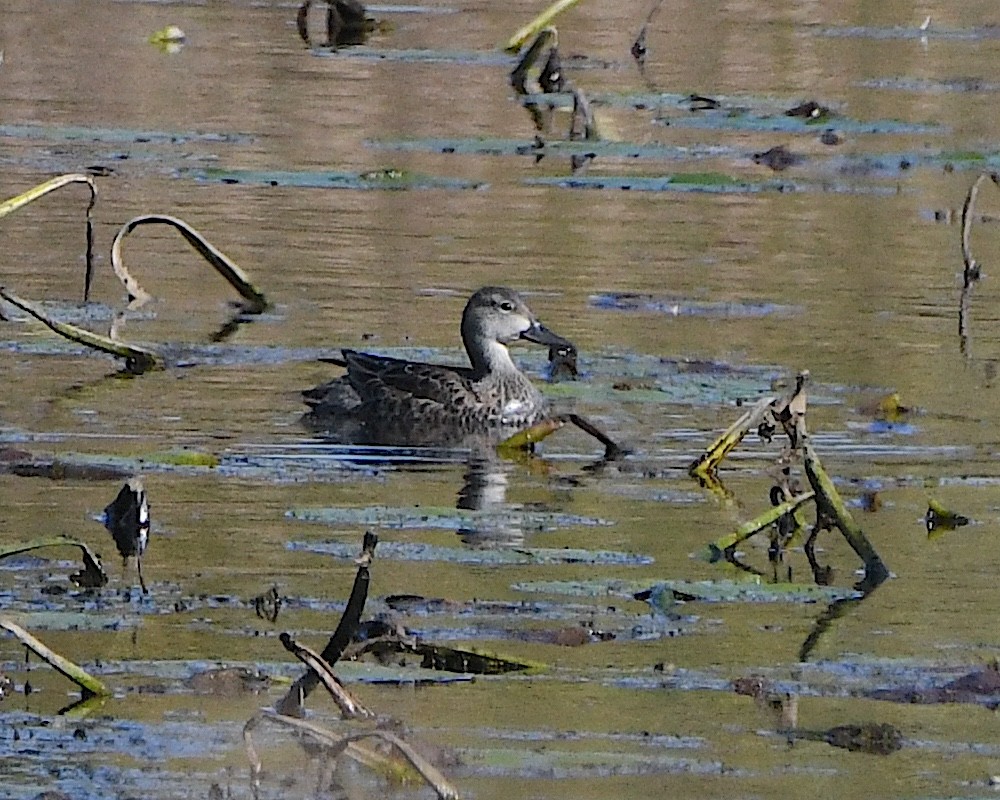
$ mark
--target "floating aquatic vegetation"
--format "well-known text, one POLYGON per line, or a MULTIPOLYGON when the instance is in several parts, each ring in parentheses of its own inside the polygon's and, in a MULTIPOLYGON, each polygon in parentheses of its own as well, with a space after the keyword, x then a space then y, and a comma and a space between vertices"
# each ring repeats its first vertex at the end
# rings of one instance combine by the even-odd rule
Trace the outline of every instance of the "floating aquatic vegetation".
POLYGON ((169 25, 151 34, 148 41, 155 46, 162 52, 171 55, 180 53, 187 41, 187 37, 182 29, 175 25, 169 25))
POLYGON ((96 143, 121 144, 180 145, 196 143, 248 144, 253 142, 253 137, 244 134, 222 133, 177 132, 116 128, 99 128, 64 126, 18 125, 0 125, 0 138, 7 138, 72 142, 82 141, 96 143))
MULTIPOLYGON (((595 551, 576 548, 544 548, 519 546, 516 550, 510 549, 473 550, 465 548, 450 548, 417 543, 388 542, 379 550, 384 558, 395 560, 414 561, 438 561, 455 564, 472 564, 496 566, 542 564, 580 564, 634 566, 653 564, 653 559, 646 555, 612 551, 595 551)), ((287 544, 288 549, 333 556, 337 558, 350 558, 352 554, 351 546, 338 542, 316 542, 292 541, 287 544)))
POLYGON ((621 579, 598 579, 538 581, 527 581, 514 583, 511 588, 517 591, 529 593, 539 593, 594 598, 616 597, 632 599, 641 592, 650 590, 657 582, 653 580, 638 581, 621 579))
POLYGON ((846 181, 834 182, 827 180, 758 180, 714 173, 676 173, 656 176, 631 175, 571 176, 548 176, 525 178, 524 183, 528 185, 551 186, 567 189, 583 189, 651 192, 683 192, 725 194, 753 194, 767 192, 787 193, 792 192, 819 192, 833 194, 891 195, 898 191, 896 187, 853 184, 846 181))
POLYGON ((658 612, 666 614, 677 613, 677 602, 744 603, 828 603, 839 600, 860 598, 862 594, 857 590, 838 587, 791 583, 768 583, 757 580, 739 581, 701 581, 669 580, 658 583, 649 589, 642 597, 658 612))
POLYGON ((231 185, 250 184, 295 188, 371 190, 467 189, 480 190, 487 186, 481 182, 452 178, 445 178, 389 169, 363 173, 352 173, 321 171, 305 171, 214 169, 188 170, 181 174, 198 181, 223 183, 231 185))
MULTIPOLYGON (((613 522, 599 518, 540 511, 520 511, 512 508, 495 511, 478 511, 460 510, 450 507, 423 506, 403 507, 368 506, 362 507, 301 508, 288 510, 285 515, 294 519, 340 526, 380 527, 390 529, 430 529, 459 530, 500 525, 514 527, 524 530, 549 531, 572 526, 611 526, 613 522)), ((383 545, 382 553, 391 547, 390 543, 383 545)))
POLYGON ((868 89, 907 91, 923 94, 956 92, 963 93, 992 93, 1000 91, 1000 83, 991 82, 980 78, 969 77, 946 79, 933 79, 904 77, 875 78, 859 81, 858 85, 868 89))
POLYGON ((749 318, 773 316, 792 316, 799 315, 804 312, 801 307, 769 302, 738 301, 716 302, 699 301, 683 298, 619 292, 598 294, 589 296, 589 304, 603 310, 630 311, 664 314, 670 316, 682 316, 734 318, 749 318))
POLYGON ((944 28, 922 24, 918 26, 891 26, 887 27, 861 26, 827 27, 818 31, 819 35, 834 38, 861 38, 879 40, 899 39, 906 40, 911 39, 915 40, 934 39, 953 41, 988 41, 1000 37, 1000 29, 992 25, 962 28, 944 28))

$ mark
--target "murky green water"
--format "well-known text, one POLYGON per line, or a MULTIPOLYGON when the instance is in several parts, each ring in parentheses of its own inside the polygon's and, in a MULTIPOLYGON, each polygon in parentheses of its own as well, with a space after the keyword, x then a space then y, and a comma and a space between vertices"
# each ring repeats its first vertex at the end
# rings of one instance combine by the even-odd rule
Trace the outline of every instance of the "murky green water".
MULTIPOLYGON (((219 344, 211 338, 230 318, 229 291, 173 232, 142 229, 124 244, 128 265, 157 300, 127 321, 126 336, 168 351, 170 369, 125 380, 114 362, 70 346, 19 313, 0 325, 0 445, 54 458, 119 456, 138 459, 152 505, 153 536, 142 566, 152 594, 142 599, 96 517, 119 490, 121 478, 51 480, 0 473, 0 543, 65 532, 103 552, 112 580, 98 595, 71 588, 71 562, 3 562, 0 607, 113 686, 115 696, 82 720, 57 714, 75 699, 70 683, 0 639, 0 667, 22 691, 0 701, 0 782, 5 796, 31 797, 44 788, 84 797, 252 796, 241 728, 252 713, 282 696, 284 685, 237 697, 201 694, 189 676, 216 665, 243 664, 292 679, 301 671, 277 641, 283 630, 320 649, 335 626, 357 569, 349 556, 372 525, 383 540, 372 570, 371 613, 397 594, 449 599, 456 605, 414 608, 400 619, 425 639, 543 663, 547 670, 438 685, 375 683, 373 669, 346 664, 341 671, 368 706, 399 718, 466 796, 489 798, 890 796, 932 798, 986 796, 1000 767, 1000 739, 989 703, 911 704, 871 698, 872 691, 938 687, 997 658, 996 606, 998 298, 991 266, 1000 235, 990 219, 973 229, 973 249, 986 274, 972 294, 969 341, 959 340, 960 227, 938 219, 959 211, 972 180, 998 158, 996 9, 993 4, 855 5, 666 4, 649 26, 644 75, 628 53, 649 6, 586 1, 558 20, 564 72, 592 101, 603 141, 568 146, 569 110, 558 110, 541 136, 506 81, 513 63, 498 47, 541 6, 533 3, 376 7, 392 29, 358 49, 311 53, 297 37, 293 4, 8 1, 0 14, 0 200, 60 173, 104 165, 95 215, 99 261, 88 325, 103 330, 125 300, 106 257, 115 230, 140 212, 180 215, 247 270, 276 306, 219 344), (373 453, 321 445, 300 424, 300 391, 336 373, 314 359, 345 346, 459 361, 458 317, 470 291, 491 283, 518 287, 547 324, 579 345, 583 380, 547 390, 635 448, 629 460, 592 470, 601 449, 581 433, 560 430, 533 459, 470 465, 454 454, 373 453), (551 581, 723 581, 745 576, 702 558, 706 545, 765 509, 778 445, 749 438, 723 469, 725 501, 688 479, 686 465, 739 414, 734 404, 805 368, 813 375, 809 423, 825 465, 848 502, 878 489, 881 509, 854 512, 894 578, 827 625, 827 603, 685 603, 666 616, 623 593, 554 591, 551 581), (904 735, 904 748, 883 758, 785 736, 772 710, 732 690, 733 679, 762 675, 776 694, 796 696, 800 731, 864 722, 892 722, 904 735), (922 520, 930 496, 970 517, 973 524, 929 541, 922 520), (917 411, 891 426, 878 423, 866 406, 892 390, 917 411), (189 41, 177 55, 162 54, 146 39, 169 23, 182 27, 189 41), (780 144, 804 160, 776 173, 751 157, 780 144), (814 126, 783 112, 808 99, 833 108, 834 116, 814 126), (255 615, 252 599, 276 586, 285 603, 274 624, 255 615), (162 454, 182 450, 218 457, 217 467, 168 467, 162 454), (722 111, 690 111, 690 92, 721 99, 722 111), (569 151, 596 153, 585 172, 571 173, 569 151), (581 646, 562 645, 579 626, 596 632, 581 646)), ((0 220, 3 286, 80 321, 86 191, 77 186, 0 220)), ((260 797, 318 796, 323 770, 285 732, 269 729, 257 746, 264 763, 260 797)), ((430 796, 426 787, 389 784, 347 763, 334 776, 351 796, 430 796)), ((854 584, 859 561, 837 534, 823 534, 819 552, 841 590, 854 584)), ((317 723, 340 728, 334 705, 317 692, 308 703, 317 723)), ((766 542, 745 545, 743 559, 767 573, 766 542)), ((522 349, 517 356, 541 382, 545 353, 522 349)), ((785 560, 797 581, 811 575, 801 548, 785 560)), ((1000 198, 985 185, 978 212, 995 215, 1000 198)))

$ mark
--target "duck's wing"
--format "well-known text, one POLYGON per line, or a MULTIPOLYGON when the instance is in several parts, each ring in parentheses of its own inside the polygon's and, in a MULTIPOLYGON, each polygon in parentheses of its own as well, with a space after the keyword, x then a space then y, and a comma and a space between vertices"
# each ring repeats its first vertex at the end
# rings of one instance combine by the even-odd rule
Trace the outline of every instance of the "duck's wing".
POLYGON ((409 361, 348 350, 343 350, 348 380, 363 402, 376 404, 415 403, 422 405, 436 405, 457 410, 477 401, 473 386, 473 371, 469 368, 453 367, 409 361))

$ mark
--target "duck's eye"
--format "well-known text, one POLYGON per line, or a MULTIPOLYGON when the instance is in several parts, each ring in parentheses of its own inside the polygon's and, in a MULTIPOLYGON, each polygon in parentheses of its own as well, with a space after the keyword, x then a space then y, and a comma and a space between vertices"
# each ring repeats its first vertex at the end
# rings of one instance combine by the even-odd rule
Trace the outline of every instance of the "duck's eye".
POLYGON ((514 304, 509 301, 502 301, 498 306, 505 312, 510 312, 514 310, 514 304))

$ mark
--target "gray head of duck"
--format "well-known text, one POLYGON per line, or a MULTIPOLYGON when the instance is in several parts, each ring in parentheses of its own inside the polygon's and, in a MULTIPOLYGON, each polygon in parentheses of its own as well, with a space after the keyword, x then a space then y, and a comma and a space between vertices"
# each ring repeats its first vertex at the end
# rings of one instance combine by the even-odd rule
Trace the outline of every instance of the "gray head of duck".
POLYGON ((569 341, 557 335, 541 324, 520 296, 512 290, 504 287, 484 287, 475 292, 469 300, 463 314, 461 330, 463 342, 475 371, 481 374, 499 370, 515 369, 506 345, 518 340, 524 340, 552 347, 573 347, 569 341))

